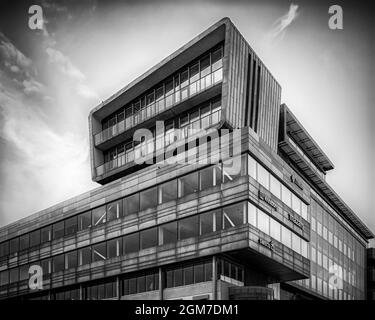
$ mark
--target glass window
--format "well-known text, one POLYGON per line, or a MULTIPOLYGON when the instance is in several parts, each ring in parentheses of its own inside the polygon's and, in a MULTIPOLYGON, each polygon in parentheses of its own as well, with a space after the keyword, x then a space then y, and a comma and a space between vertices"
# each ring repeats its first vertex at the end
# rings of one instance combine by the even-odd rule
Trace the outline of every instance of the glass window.
POLYGON ((248 223, 254 226, 257 226, 257 209, 253 204, 249 203, 248 204, 248 223))
POLYGON ((184 283, 184 285, 189 285, 194 283, 193 268, 193 266, 188 266, 183 269, 184 283))
POLYGON ((156 227, 140 231, 140 249, 146 249, 152 247, 154 247, 158 245, 158 240, 157 229, 156 227))
POLYGON ((180 75, 181 88, 186 86, 188 83, 188 70, 184 70, 186 71, 183 71, 180 75))
POLYGON ((56 256, 52 258, 52 260, 53 272, 57 272, 61 271, 65 269, 64 255, 62 254, 57 256, 56 256))
POLYGON ((308 218, 308 209, 307 205, 303 202, 301 200, 301 213, 303 218, 307 220, 308 218))
POLYGON ((177 221, 172 221, 174 222, 167 223, 160 226, 159 227, 159 244, 161 245, 171 243, 176 243, 177 241, 177 221))
POLYGON ((290 248, 291 248, 291 231, 283 226, 282 227, 282 243, 286 246, 290 248))
POLYGON ((7 270, 5 271, 0 272, 0 286, 1 286, 5 285, 9 283, 9 271, 7 270))
POLYGON ((166 287, 169 288, 173 287, 174 283, 173 278, 174 273, 173 270, 168 270, 166 273, 166 287))
POLYGON ((212 279, 212 264, 211 262, 207 262, 207 264, 206 262, 204 266, 205 268, 205 281, 211 281, 212 279))
POLYGON ((292 194, 292 207, 293 211, 294 211, 300 215, 301 213, 301 201, 293 192, 292 194))
POLYGON ((189 174, 178 179, 179 183, 179 193, 180 197, 181 197, 194 193, 198 192, 198 172, 194 172, 190 174, 189 174))
POLYGON ((148 189, 141 192, 140 195, 140 209, 141 211, 149 208, 156 207, 157 205, 157 188, 155 187, 148 189))
POLYGON ((269 189, 269 183, 270 175, 268 171, 262 165, 258 164, 257 167, 257 172, 258 182, 262 185, 267 189, 269 189))
POLYGON ((20 272, 19 270, 20 276, 20 281, 27 280, 29 279, 29 267, 31 267, 27 264, 25 265, 21 265, 19 268, 20 272))
POLYGON ((51 273, 51 260, 49 259, 45 259, 41 261, 41 267, 43 271, 43 275, 47 275, 51 273))
POLYGON ((141 293, 146 291, 146 281, 145 276, 140 276, 138 277, 137 278, 137 293, 141 293))
POLYGON ((199 263, 194 265, 194 283, 204 282, 205 280, 204 269, 204 265, 203 263, 199 263))
POLYGON ((131 233, 133 234, 129 234, 123 237, 123 242, 124 254, 128 254, 134 252, 138 252, 139 250, 139 233, 131 233))
POLYGON ((199 78, 199 63, 197 63, 193 65, 190 68, 190 83, 192 83, 198 80, 199 78))
POLYGON ((205 56, 200 60, 201 77, 203 77, 210 73, 210 56, 209 54, 205 56))
POLYGON ((90 227, 91 227, 92 223, 91 211, 90 211, 83 213, 78 216, 78 224, 79 230, 84 230, 90 227))
POLYGON ((223 161, 223 166, 222 164, 223 172, 223 183, 226 183, 232 181, 245 174, 244 170, 246 170, 245 166, 244 168, 245 163, 244 162, 243 157, 239 156, 234 156, 227 160, 223 161))
POLYGON ((78 253, 77 251, 67 252, 65 259, 66 259, 66 263, 67 269, 74 268, 76 268, 78 265, 78 253))
POLYGON ((269 234, 270 222, 270 216, 269 218, 268 214, 264 213, 260 210, 258 210, 258 216, 257 214, 258 220, 258 229, 259 229, 263 232, 267 234, 269 234))
POLYGON ((17 268, 13 268, 12 270, 11 268, 9 272, 10 276, 10 283, 14 283, 19 281, 19 269, 17 268))
POLYGON ((61 222, 54 223, 52 227, 53 229, 53 239, 58 239, 63 237, 64 235, 64 221, 59 221, 61 222))
POLYGON ((278 179, 277 179, 272 175, 270 175, 270 189, 271 193, 275 195, 277 198, 281 199, 281 184, 278 179))
POLYGON ((10 248, 9 253, 11 254, 19 251, 19 238, 17 237, 18 238, 14 238, 10 240, 10 248))
POLYGON ((51 241, 51 226, 48 226, 41 229, 41 243, 42 243, 46 242, 51 241))
POLYGON ((159 186, 159 193, 160 193, 159 197, 159 201, 160 203, 164 203, 178 199, 177 198, 177 180, 174 180, 167 182, 159 186))
POLYGON ((226 229, 232 227, 241 225, 245 223, 245 216, 244 203, 240 203, 234 205, 223 208, 223 229, 226 229))
POLYGON ((212 70, 214 71, 222 67, 222 48, 220 48, 213 52, 212 52, 211 56, 212 64, 212 70))
POLYGON ((216 231, 221 230, 221 214, 220 210, 215 210, 217 211, 213 211, 205 213, 199 215, 199 225, 200 235, 208 234, 216 231))
POLYGON ((123 202, 124 210, 124 214, 125 216, 136 213, 139 211, 139 193, 135 193, 137 194, 134 194, 124 198, 123 202))
POLYGON ((107 243, 103 242, 92 246, 92 250, 93 254, 92 259, 93 262, 105 260, 107 259, 107 251, 106 244, 107 243))
POLYGON ((156 287, 155 274, 149 274, 147 275, 146 276, 146 291, 149 291, 156 290, 156 287))
POLYGON ((32 247, 40 244, 41 236, 41 232, 40 232, 41 230, 39 229, 30 233, 30 247, 32 247))
POLYGON ((256 170, 257 163, 256 160, 249 155, 248 156, 248 172, 247 174, 252 177, 252 178, 257 179, 256 170))
POLYGON ((65 235, 71 235, 76 233, 78 229, 77 218, 77 216, 74 216, 66 220, 65 221, 65 235))
POLYGON ((220 169, 216 166, 212 166, 204 169, 200 170, 200 190, 204 190, 210 188, 210 187, 219 185, 221 182, 221 178, 220 169))
POLYGON ((292 233, 292 249, 298 253, 301 254, 301 238, 293 232, 292 233))
POLYGON ((92 210, 92 225, 95 226, 102 224, 106 222, 106 205, 102 206, 92 210))
POLYGON ((79 248, 80 264, 81 265, 83 265, 90 264, 92 260, 92 254, 91 247, 85 247, 80 249, 79 248))
POLYGON ((184 285, 183 284, 183 269, 181 268, 177 268, 179 269, 174 270, 174 285, 175 287, 180 286, 184 285))
POLYGON ((21 236, 20 235, 19 247, 20 245, 20 250, 24 250, 28 248, 29 248, 29 234, 25 234, 21 236))
POLYGON ((178 221, 178 226, 179 240, 181 240, 192 237, 195 237, 199 235, 199 219, 198 215, 197 215, 182 219, 178 221))
POLYGON ((281 241, 281 226, 278 222, 271 218, 270 221, 270 236, 276 240, 279 241, 281 241))
POLYGON ((282 200, 287 206, 291 207, 291 195, 292 195, 290 190, 286 187, 283 184, 282 187, 282 200))
POLYGON ((0 243, 0 257, 7 256, 9 253, 9 241, 4 241, 6 242, 0 243))
POLYGON ((122 200, 117 200, 107 205, 107 220, 110 221, 120 218, 122 215, 122 200))
POLYGON ((121 251, 121 249, 119 246, 119 245, 121 242, 117 239, 112 239, 107 241, 107 257, 110 258, 117 257, 121 251))

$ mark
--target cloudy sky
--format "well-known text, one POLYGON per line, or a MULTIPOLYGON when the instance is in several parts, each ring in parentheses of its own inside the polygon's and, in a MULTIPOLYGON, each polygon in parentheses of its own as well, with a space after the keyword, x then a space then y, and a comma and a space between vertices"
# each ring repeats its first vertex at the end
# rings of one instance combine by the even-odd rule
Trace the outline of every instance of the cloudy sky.
POLYGON ((288 105, 337 167, 327 175, 327 181, 367 224, 375 231, 375 220, 373 210, 375 206, 374 188, 371 182, 375 180, 373 165, 375 158, 373 137, 375 132, 372 122, 375 118, 374 105, 374 26, 371 20, 371 11, 363 4, 359 7, 351 3, 340 1, 344 15, 344 30, 332 30, 328 29, 328 1, 216 1, 96 1, 92 0, 55 2, 47 1, 2 1, 0 5, 0 227, 11 222, 98 186, 90 178, 87 116, 91 109, 224 16, 229 16, 282 86, 282 101, 288 105), (29 7, 37 3, 44 9, 44 30, 32 30, 28 27, 29 7))

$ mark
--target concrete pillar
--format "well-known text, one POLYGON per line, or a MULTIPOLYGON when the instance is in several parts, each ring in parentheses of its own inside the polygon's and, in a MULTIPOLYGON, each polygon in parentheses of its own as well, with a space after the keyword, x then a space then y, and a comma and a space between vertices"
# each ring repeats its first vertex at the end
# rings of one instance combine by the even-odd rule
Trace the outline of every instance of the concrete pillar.
POLYGON ((216 300, 217 298, 217 261, 216 256, 213 256, 212 259, 212 300, 216 300))
POLYGON ((159 268, 159 299, 162 300, 163 300, 163 292, 164 288, 163 283, 164 285, 163 276, 162 268, 159 268))
POLYGON ((116 277, 116 295, 118 300, 122 299, 121 298, 120 284, 120 280, 119 277, 116 277))

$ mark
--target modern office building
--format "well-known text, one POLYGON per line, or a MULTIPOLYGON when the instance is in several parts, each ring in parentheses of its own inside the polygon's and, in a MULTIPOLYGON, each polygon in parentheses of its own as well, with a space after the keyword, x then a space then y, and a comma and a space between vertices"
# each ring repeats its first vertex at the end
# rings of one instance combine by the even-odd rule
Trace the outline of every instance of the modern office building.
POLYGON ((0 297, 4 299, 305 299, 366 299, 366 250, 372 233, 326 182, 326 173, 334 167, 329 159, 285 104, 281 104, 281 87, 229 19, 225 17, 91 111, 89 121, 92 179, 103 186, 25 218, 0 229, 0 297), (43 273, 42 290, 29 287, 30 266, 40 266, 43 273))
POLYGON ((367 251, 367 299, 370 300, 375 300, 375 248, 368 248, 367 251))

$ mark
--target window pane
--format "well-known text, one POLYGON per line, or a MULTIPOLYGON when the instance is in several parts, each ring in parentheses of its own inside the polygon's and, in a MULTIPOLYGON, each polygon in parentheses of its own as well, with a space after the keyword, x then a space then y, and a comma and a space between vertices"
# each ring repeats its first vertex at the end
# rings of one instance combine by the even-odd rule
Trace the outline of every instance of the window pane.
POLYGON ((211 58, 212 68, 213 71, 219 69, 222 65, 222 48, 219 48, 219 49, 215 51, 211 54, 211 58))
POLYGON ((183 284, 183 269, 181 268, 174 270, 174 285, 175 287, 180 286, 184 285, 183 284))
MULTIPOLYGON (((42 230, 38 230, 31 232, 30 237, 30 247, 32 247, 40 244, 41 237, 41 233, 40 231, 42 230)), ((1 257, 1 253, 0 255, 1 257)))
POLYGON ((126 254, 139 251, 139 233, 133 233, 123 237, 123 242, 124 254, 126 254))
POLYGON ((92 260, 91 258, 92 256, 91 251, 91 247, 86 247, 79 250, 80 254, 80 265, 83 265, 90 264, 92 260))
POLYGON ((69 235, 74 234, 76 233, 78 229, 77 220, 77 216, 75 216, 70 218, 65 221, 65 235, 69 235))
POLYGON ((271 182, 270 189, 271 193, 273 193, 277 198, 281 199, 281 184, 273 175, 269 176, 271 177, 270 182, 271 182))
POLYGON ((301 214, 301 201, 293 192, 292 194, 292 208, 296 213, 301 214))
POLYGON ((58 222, 54 224, 53 225, 53 239, 57 239, 63 237, 64 235, 64 221, 60 221, 62 222, 58 222))
POLYGON ((185 267, 183 271, 184 273, 184 285, 194 284, 193 271, 193 266, 187 266, 189 267, 185 267))
POLYGON ((92 246, 93 256, 93 262, 99 261, 106 260, 107 257, 106 244, 107 243, 103 242, 92 246))
POLYGON ((140 232, 140 249, 146 249, 148 248, 157 246, 158 244, 157 228, 155 227, 156 228, 151 228, 140 232))
POLYGON ((244 166, 241 156, 236 156, 224 161, 223 162, 223 183, 226 183, 234 180, 243 175, 244 166))
POLYGON ((66 254, 67 265, 67 269, 74 268, 76 268, 78 265, 78 256, 77 251, 73 251, 66 254))
POLYGON ((134 194, 125 198, 124 198, 123 202, 124 208, 124 214, 125 216, 136 213, 139 211, 139 193, 135 193, 137 194, 134 194))
POLYGON ((288 188, 283 185, 282 186, 282 200, 287 206, 291 207, 291 192, 288 188))
POLYGON ((11 254, 19 251, 19 238, 17 237, 18 238, 14 238, 10 240, 10 248, 9 253, 11 254))
POLYGON ((93 226, 96 226, 102 224, 106 222, 106 207, 105 205, 98 208, 92 210, 92 222, 93 226))
POLYGON ((248 223, 256 227, 257 225, 257 209, 253 204, 249 203, 248 206, 248 223))
POLYGON ((0 257, 1 257, 5 256, 9 254, 9 241, 4 241, 6 242, 0 243, 0 257))
POLYGON ((166 273, 166 287, 169 288, 173 287, 174 283, 173 278, 174 273, 173 270, 168 270, 166 273))
POLYGON ((204 276, 204 265, 203 263, 199 263, 194 265, 194 283, 204 282, 205 281, 204 276))
POLYGON ((47 242, 51 240, 51 226, 48 226, 41 229, 41 243, 47 242))
POLYGON ((122 215, 122 200, 117 200, 107 205, 107 220, 110 221, 120 218, 122 215))
POLYGON ((286 246, 290 248, 291 248, 291 231, 288 229, 282 226, 282 243, 286 246))
POLYGON ((160 197, 160 203, 164 203, 169 201, 176 200, 177 198, 177 180, 173 180, 163 184, 159 187, 160 197))
POLYGON ((264 213, 260 210, 258 210, 258 216, 257 214, 258 220, 258 229, 259 229, 263 232, 267 234, 269 234, 269 229, 270 217, 266 214, 264 213))
POLYGON ((113 239, 108 241, 107 242, 107 257, 109 258, 116 257, 120 254, 117 254, 122 251, 118 250, 118 239, 113 239))
POLYGON ((177 241, 177 221, 175 221, 170 223, 169 223, 159 226, 159 244, 161 245, 171 243, 176 243, 177 241))
POLYGON ((43 274, 44 276, 50 274, 51 272, 51 261, 50 259, 46 259, 41 261, 41 265, 43 272, 43 274))
POLYGON ((258 182, 262 185, 267 189, 269 189, 269 181, 270 175, 268 171, 261 165, 258 164, 257 167, 258 171, 257 169, 258 182))
POLYGON ((211 262, 207 262, 206 264, 205 262, 205 281, 211 281, 212 279, 212 264, 211 262))
POLYGON ((219 230, 215 228, 215 221, 218 221, 215 219, 220 219, 220 215, 216 216, 216 212, 214 211, 210 212, 209 212, 199 215, 199 220, 200 224, 199 228, 200 232, 200 235, 211 233, 217 230, 219 230))
POLYGON ((137 293, 137 278, 133 278, 129 279, 129 294, 133 294, 137 293))
POLYGON ((189 194, 198 192, 198 172, 194 172, 194 173, 187 175, 183 177, 179 178, 180 196, 181 197, 185 196, 189 194))
POLYGON ((154 187, 152 188, 151 188, 141 192, 140 195, 140 209, 141 211, 149 208, 156 207, 157 205, 157 189, 158 188, 154 187))
POLYGON ((84 230, 92 226, 91 222, 92 223, 91 211, 89 211, 79 215, 78 218, 79 230, 84 230))
POLYGON ((19 244, 20 246, 20 250, 24 250, 28 248, 29 248, 29 234, 25 234, 25 235, 20 236, 20 240, 19 244))
POLYGON ((23 265, 19 267, 20 269, 20 281, 27 280, 29 279, 29 265, 23 265))
POLYGON ((276 240, 281 241, 281 226, 278 222, 273 219, 270 219, 270 236, 276 240))
POLYGON ((179 220, 178 222, 179 240, 186 239, 186 238, 195 237, 199 235, 199 219, 197 215, 191 217, 179 220))
POLYGON ((7 270, 5 271, 0 272, 0 284, 1 286, 5 285, 9 283, 9 271, 7 270))
POLYGON ((215 168, 217 167, 211 166, 200 171, 200 190, 204 190, 216 185, 216 173, 219 173, 215 171, 215 168))
POLYGON ((146 291, 146 281, 145 276, 139 276, 137 279, 137 293, 141 293, 146 291))
POLYGON ((244 203, 240 203, 231 206, 225 207, 223 210, 223 228, 226 229, 231 227, 238 226, 244 224, 245 219, 244 218, 244 203))
POLYGON ((248 159, 248 175, 255 179, 256 179, 257 175, 256 177, 256 169, 257 163, 254 158, 252 158, 249 154, 248 159))
POLYGON ((52 260, 53 272, 57 272, 61 271, 65 269, 64 257, 63 253, 62 255, 55 256, 52 260))
POLYGON ((18 268, 17 268, 10 269, 10 273, 9 271, 10 277, 10 283, 14 283, 19 281, 19 270, 18 268))
POLYGON ((201 78, 209 73, 210 73, 210 56, 209 54, 205 56, 200 60, 201 78))
POLYGON ((293 232, 292 233, 292 249, 298 253, 301 254, 301 238, 293 232))

